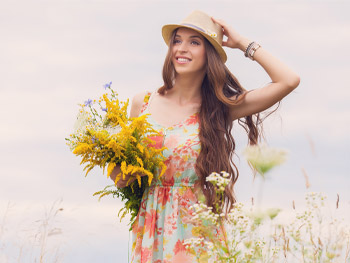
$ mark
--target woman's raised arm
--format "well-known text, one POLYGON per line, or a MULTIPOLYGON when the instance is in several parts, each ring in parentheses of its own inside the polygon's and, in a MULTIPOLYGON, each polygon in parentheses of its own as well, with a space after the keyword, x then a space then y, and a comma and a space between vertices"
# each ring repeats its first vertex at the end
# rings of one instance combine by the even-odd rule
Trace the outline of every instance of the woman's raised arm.
MULTIPOLYGON (((254 60, 262 66, 271 79, 272 82, 261 88, 252 90, 247 93, 245 97, 239 105, 232 106, 230 113, 231 119, 233 120, 260 112, 267 109, 282 99, 297 87, 300 82, 299 76, 285 64, 271 54, 262 47, 259 47, 254 54, 254 60)), ((227 41, 222 42, 222 45, 232 48, 237 48, 245 52, 247 47, 252 41, 240 35, 231 27, 227 25, 224 21, 212 18, 214 22, 215 22, 222 26, 224 34, 227 36, 227 41)))

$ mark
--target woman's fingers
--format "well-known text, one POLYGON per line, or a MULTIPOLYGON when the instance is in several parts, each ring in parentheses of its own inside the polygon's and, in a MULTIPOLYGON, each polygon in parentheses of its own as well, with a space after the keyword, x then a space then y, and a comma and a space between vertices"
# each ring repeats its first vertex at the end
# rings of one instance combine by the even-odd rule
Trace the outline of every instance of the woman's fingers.
POLYGON ((118 187, 122 187, 122 188, 127 186, 131 184, 136 178, 137 177, 132 177, 130 180, 130 177, 126 177, 124 180, 122 177, 118 180, 118 183, 116 183, 120 186, 118 187), (129 184, 128 182, 129 180, 129 184))
POLYGON ((238 32, 224 21, 220 19, 217 19, 212 17, 212 21, 220 25, 223 29, 223 34, 227 37, 226 41, 224 41, 222 42, 222 46, 226 46, 232 48, 239 48, 242 37, 241 36, 238 32))
POLYGON ((142 176, 140 177, 146 176, 146 174, 138 173, 134 174, 127 174, 125 175, 125 179, 123 179, 123 175, 121 176, 116 184, 118 185, 116 186, 123 188, 130 185, 130 184, 136 180, 137 175, 142 176))
POLYGON ((213 17, 211 17, 214 23, 216 23, 220 25, 223 29, 224 34, 225 34, 227 30, 227 26, 226 22, 220 19, 217 19, 213 17))
POLYGON ((213 22, 218 24, 222 26, 223 27, 224 22, 222 20, 212 17, 210 18, 214 21, 213 22))
MULTIPOLYGON (((224 35, 228 37, 229 36, 228 32, 228 28, 227 24, 223 20, 214 18, 215 17, 211 17, 213 21, 213 22, 219 24, 222 28, 223 32, 223 36, 224 35)), ((222 46, 228 46, 228 41, 222 41, 222 46)))
POLYGON ((136 178, 137 176, 138 175, 142 177, 147 175, 145 174, 129 174, 127 175, 126 176, 124 180, 122 176, 120 179, 122 181, 128 182, 127 181, 131 178, 129 177, 133 178, 131 180, 132 183, 136 178))

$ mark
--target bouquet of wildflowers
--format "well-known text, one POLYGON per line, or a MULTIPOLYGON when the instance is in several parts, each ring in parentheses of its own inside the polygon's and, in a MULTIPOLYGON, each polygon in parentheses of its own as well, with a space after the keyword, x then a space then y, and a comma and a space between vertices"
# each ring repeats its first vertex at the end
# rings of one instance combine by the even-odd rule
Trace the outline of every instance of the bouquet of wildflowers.
POLYGON ((122 188, 118 188, 113 184, 100 191, 93 195, 100 195, 100 197, 111 194, 120 198, 125 201, 125 205, 119 213, 123 210, 122 219, 127 213, 131 213, 131 226, 134 221, 139 209, 143 193, 147 184, 150 185, 157 169, 161 169, 160 176, 164 174, 166 167, 163 161, 162 149, 157 149, 152 146, 156 143, 149 137, 159 136, 158 132, 154 130, 147 121, 147 114, 134 118, 127 117, 127 109, 129 101, 124 102, 120 102, 117 94, 111 87, 112 82, 104 85, 104 87, 107 91, 98 101, 89 99, 84 104, 80 104, 80 109, 74 129, 74 131, 67 140, 67 143, 74 155, 82 157, 81 164, 85 164, 86 176, 96 165, 104 170, 107 166, 107 176, 108 178, 116 165, 121 165, 121 173, 116 176, 115 184, 124 176, 129 173, 130 177, 126 187, 122 188), (132 181, 133 177, 137 179, 132 181))

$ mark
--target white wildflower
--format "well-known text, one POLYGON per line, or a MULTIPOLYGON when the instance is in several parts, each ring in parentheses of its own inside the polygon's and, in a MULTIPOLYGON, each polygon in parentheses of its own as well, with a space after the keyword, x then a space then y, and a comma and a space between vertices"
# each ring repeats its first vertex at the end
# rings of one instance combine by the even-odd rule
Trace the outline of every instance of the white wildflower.
POLYGON ((86 128, 90 123, 91 117, 89 113, 83 110, 81 110, 78 114, 77 119, 74 125, 74 133, 77 134, 83 134, 86 132, 86 128))
POLYGON ((287 152, 284 150, 268 147, 265 143, 261 145, 248 146, 243 153, 249 163, 263 176, 274 167, 279 165, 285 162, 286 158, 287 152))
POLYGON ((118 125, 114 126, 108 126, 104 129, 108 132, 109 135, 117 134, 121 131, 122 127, 118 125))
POLYGON ((276 208, 270 208, 266 210, 266 213, 268 217, 272 220, 278 215, 281 210, 282 209, 276 208))
POLYGON ((230 183, 230 175, 227 173, 223 171, 221 175, 215 172, 211 173, 206 179, 207 182, 210 182, 218 188, 219 192, 223 192, 224 191, 226 186, 230 183))

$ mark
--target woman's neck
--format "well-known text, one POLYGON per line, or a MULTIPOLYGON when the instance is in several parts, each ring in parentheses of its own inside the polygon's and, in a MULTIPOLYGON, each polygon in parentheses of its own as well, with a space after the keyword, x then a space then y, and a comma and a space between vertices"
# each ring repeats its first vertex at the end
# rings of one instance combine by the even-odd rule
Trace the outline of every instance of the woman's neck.
POLYGON ((204 73, 203 75, 199 75, 195 76, 191 75, 177 75, 175 79, 175 83, 172 89, 171 90, 171 96, 175 97, 175 99, 179 105, 185 105, 189 103, 200 103, 201 101, 201 88, 204 76, 204 73))

